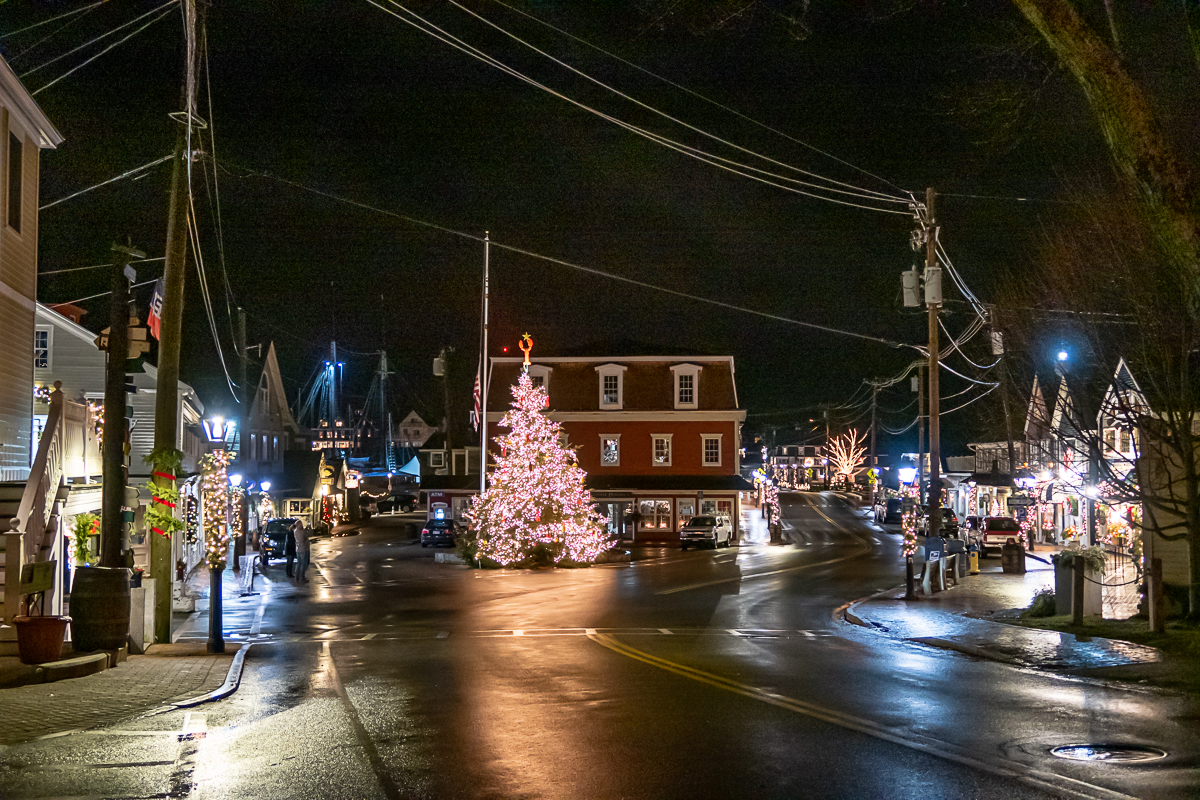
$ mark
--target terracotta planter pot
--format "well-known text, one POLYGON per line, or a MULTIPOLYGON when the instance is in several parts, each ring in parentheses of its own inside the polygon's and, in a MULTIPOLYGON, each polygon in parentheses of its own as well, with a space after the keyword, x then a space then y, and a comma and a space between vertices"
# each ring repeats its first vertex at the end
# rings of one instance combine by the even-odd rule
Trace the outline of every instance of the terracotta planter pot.
POLYGON ((15 616, 14 621, 17 634, 20 661, 25 664, 35 665, 58 660, 62 652, 67 625, 70 621, 70 617, 62 616, 15 616))

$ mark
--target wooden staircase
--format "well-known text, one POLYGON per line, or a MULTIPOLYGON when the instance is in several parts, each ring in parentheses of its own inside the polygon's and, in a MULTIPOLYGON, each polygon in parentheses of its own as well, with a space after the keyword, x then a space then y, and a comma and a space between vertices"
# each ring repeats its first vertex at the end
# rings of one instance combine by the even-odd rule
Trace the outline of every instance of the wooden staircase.
MULTIPOLYGON (((3 569, 0 573, 0 584, 3 588, 3 622, 8 625, 0 629, 0 640, 13 638, 12 618, 22 612, 19 581, 22 564, 50 559, 61 548, 63 532, 59 512, 65 494, 64 469, 64 406, 60 385, 57 381, 51 395, 49 414, 28 479, 24 484, 14 483, 0 483, 0 544, 3 569)), ((45 613, 60 613, 62 603, 61 582, 56 582, 53 597, 47 597, 45 613)))

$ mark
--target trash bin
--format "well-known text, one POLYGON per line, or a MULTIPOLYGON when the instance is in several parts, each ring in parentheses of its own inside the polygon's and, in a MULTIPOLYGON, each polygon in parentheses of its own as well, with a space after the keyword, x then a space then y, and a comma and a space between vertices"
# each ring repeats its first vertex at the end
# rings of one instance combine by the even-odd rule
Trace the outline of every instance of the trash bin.
POLYGON ((1025 551, 1023 546, 1011 540, 1001 547, 1002 569, 1003 573, 1022 574, 1026 573, 1025 564, 1025 551))
POLYGON ((945 543, 947 556, 956 555, 956 571, 955 576, 958 578, 965 577, 968 573, 968 569, 966 543, 960 539, 952 538, 948 538, 945 543))

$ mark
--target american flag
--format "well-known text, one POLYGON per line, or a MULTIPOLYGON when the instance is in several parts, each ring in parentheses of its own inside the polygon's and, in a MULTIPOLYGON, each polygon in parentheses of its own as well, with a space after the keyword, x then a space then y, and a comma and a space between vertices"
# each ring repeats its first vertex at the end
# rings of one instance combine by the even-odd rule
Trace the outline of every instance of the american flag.
POLYGON ((473 391, 473 408, 471 412, 471 421, 475 430, 479 430, 481 415, 481 387, 480 374, 477 370, 473 391))

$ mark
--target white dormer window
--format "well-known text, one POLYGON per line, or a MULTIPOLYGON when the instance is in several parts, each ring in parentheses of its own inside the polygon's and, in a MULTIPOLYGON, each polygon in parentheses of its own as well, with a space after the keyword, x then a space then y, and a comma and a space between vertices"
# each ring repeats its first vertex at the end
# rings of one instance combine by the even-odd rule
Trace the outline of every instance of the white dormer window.
POLYGON ((541 387, 546 390, 546 406, 549 407, 550 403, 550 373, 554 371, 551 367, 544 367, 539 364, 529 364, 529 382, 533 384, 534 388, 541 387))
POLYGON ((621 410, 623 406, 623 378, 626 367, 616 364, 607 364, 596 368, 598 375, 599 397, 599 409, 604 410, 621 410))
POLYGON ((683 364, 670 367, 674 377, 674 409, 698 409, 699 382, 699 374, 702 368, 698 366, 689 364, 683 364))
POLYGON ((444 468, 445 464, 445 453, 442 451, 435 451, 430 453, 430 464, 431 468, 444 468))

